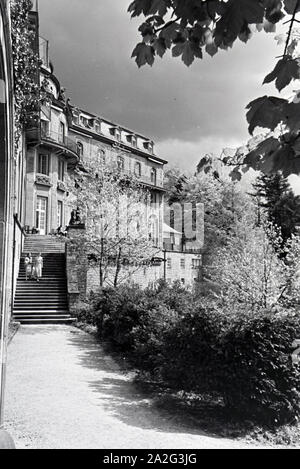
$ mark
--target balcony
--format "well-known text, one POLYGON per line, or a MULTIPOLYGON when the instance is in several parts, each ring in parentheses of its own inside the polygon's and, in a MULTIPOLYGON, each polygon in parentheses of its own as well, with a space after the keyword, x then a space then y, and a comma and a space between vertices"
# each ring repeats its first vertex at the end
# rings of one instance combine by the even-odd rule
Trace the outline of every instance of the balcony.
POLYGON ((130 177, 134 177, 140 184, 144 185, 149 189, 155 189, 160 191, 161 192, 165 192, 165 190, 163 187, 163 183, 160 182, 156 177, 154 181, 149 174, 145 174, 142 169, 141 175, 137 175, 134 170, 134 169, 130 170, 119 167, 116 164, 116 170, 122 175, 130 177))
POLYGON ((41 141, 46 144, 54 148, 63 153, 65 157, 69 158, 72 162, 76 163, 81 159, 78 153, 77 146, 76 142, 60 133, 41 127, 41 141))

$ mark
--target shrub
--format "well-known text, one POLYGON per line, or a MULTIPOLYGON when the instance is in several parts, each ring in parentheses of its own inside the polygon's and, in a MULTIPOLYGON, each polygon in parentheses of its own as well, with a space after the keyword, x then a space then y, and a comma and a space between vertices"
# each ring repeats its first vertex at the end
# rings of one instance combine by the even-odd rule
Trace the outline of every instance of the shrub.
POLYGON ((182 318, 165 337, 165 353, 161 373, 165 381, 174 387, 184 390, 222 396, 225 404, 240 416, 270 424, 291 422, 300 415, 300 367, 291 361, 292 345, 295 338, 300 337, 300 325, 298 316, 291 312, 278 314, 268 311, 264 311, 251 315, 244 314, 227 317, 216 309, 207 307, 198 307, 193 314, 189 314, 182 318))
POLYGON ((163 365, 161 369, 161 374, 164 380, 171 386, 183 390, 199 393, 213 390, 210 382, 213 376, 213 372, 216 358, 220 351, 218 345, 220 342, 219 337, 225 317, 219 313, 217 309, 206 304, 207 305, 194 305, 194 311, 188 313, 182 317, 169 332, 165 334, 164 355, 163 365))
POLYGON ((293 340, 300 337, 300 327, 299 316, 292 312, 277 314, 273 312, 266 311, 250 316, 244 315, 237 317, 223 336, 220 346, 222 353, 222 362, 218 363, 216 370, 218 388, 222 393, 225 401, 230 407, 235 408, 242 414, 270 423, 284 423, 289 422, 298 417, 300 413, 300 366, 292 363, 291 357, 293 340))
POLYGON ((165 305, 160 305, 154 309, 148 310, 144 309, 141 313, 138 324, 132 329, 133 351, 133 358, 136 365, 141 369, 149 372, 156 377, 164 361, 164 354, 165 342, 164 337, 167 332, 173 328, 178 321, 178 313, 165 305))
POLYGON ((104 289, 93 298, 94 313, 93 320, 102 336, 127 355, 138 368, 148 372, 172 388, 200 394, 222 397, 226 405, 233 413, 242 417, 271 424, 279 424, 292 421, 300 415, 300 366, 292 363, 291 357, 293 340, 300 337, 300 324, 298 315, 291 310, 284 312, 262 310, 250 313, 236 305, 233 310, 225 313, 214 300, 197 299, 177 285, 170 287, 160 283, 157 290, 142 290, 136 286, 123 286, 116 289, 104 289))
POLYGON ((131 335, 132 329, 139 323, 140 311, 140 304, 143 298, 143 292, 137 287, 122 286, 116 289, 110 288, 104 289, 99 293, 98 297, 94 299, 93 306, 95 311, 94 316, 95 323, 98 329, 99 334, 104 338, 111 341, 112 343, 123 351, 131 351, 133 347, 133 343, 131 335))
POLYGON ((72 309, 72 315, 81 323, 85 323, 90 325, 94 325, 94 316, 92 308, 90 303, 84 302, 82 301, 77 304, 75 308, 72 309))

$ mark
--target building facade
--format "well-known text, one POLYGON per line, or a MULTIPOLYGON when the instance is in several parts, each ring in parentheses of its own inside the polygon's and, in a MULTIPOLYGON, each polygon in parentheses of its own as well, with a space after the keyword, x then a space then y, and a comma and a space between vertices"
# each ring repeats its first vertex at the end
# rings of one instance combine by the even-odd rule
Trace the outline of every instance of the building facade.
MULTIPOLYGON (((150 196, 145 200, 144 209, 148 219, 149 237, 158 249, 157 255, 151 264, 129 274, 127 278, 143 287, 156 282, 162 278, 171 283, 177 279, 189 287, 199 276, 199 267, 200 251, 193 241, 188 247, 186 238, 184 247, 181 239, 177 246, 172 241, 173 233, 167 233, 164 227, 164 166, 167 162, 156 155, 154 143, 151 139, 101 116, 90 113, 71 104, 54 72, 49 56, 49 45, 47 40, 40 37, 39 26, 39 15, 37 9, 33 7, 30 17, 32 28, 35 32, 34 49, 40 60, 37 78, 44 94, 44 98, 37 123, 26 129, 26 140, 19 152, 19 167, 17 173, 19 178, 17 199, 18 207, 14 212, 18 214, 16 228, 14 261, 15 265, 13 280, 15 284, 22 247, 22 226, 27 234, 47 235, 56 233, 59 227, 63 230, 69 225, 72 209, 76 208, 67 187, 66 180, 78 164, 82 166, 96 160, 126 175, 134 175, 150 196)), ((86 273, 86 292, 99 288, 99 276, 96 267, 91 266, 86 273)))

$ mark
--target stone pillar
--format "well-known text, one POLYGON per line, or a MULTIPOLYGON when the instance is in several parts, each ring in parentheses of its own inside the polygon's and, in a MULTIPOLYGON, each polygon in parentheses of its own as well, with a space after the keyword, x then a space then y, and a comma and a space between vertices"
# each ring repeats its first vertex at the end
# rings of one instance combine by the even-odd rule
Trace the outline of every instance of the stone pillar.
POLYGON ((76 305, 81 301, 86 299, 87 293, 87 276, 88 264, 86 256, 79 248, 80 243, 79 242, 85 235, 85 224, 76 224, 68 226, 68 241, 66 244, 66 261, 67 283, 68 290, 69 308, 71 313, 76 309, 76 305))

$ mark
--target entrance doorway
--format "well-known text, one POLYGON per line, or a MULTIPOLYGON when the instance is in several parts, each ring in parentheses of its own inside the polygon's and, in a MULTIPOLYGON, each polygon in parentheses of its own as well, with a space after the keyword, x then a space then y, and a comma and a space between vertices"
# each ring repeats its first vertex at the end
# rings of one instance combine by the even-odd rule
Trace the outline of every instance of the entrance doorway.
POLYGON ((41 235, 46 235, 47 231, 47 217, 48 199, 45 197, 39 197, 38 195, 37 199, 36 214, 36 227, 39 231, 40 236, 41 235))

